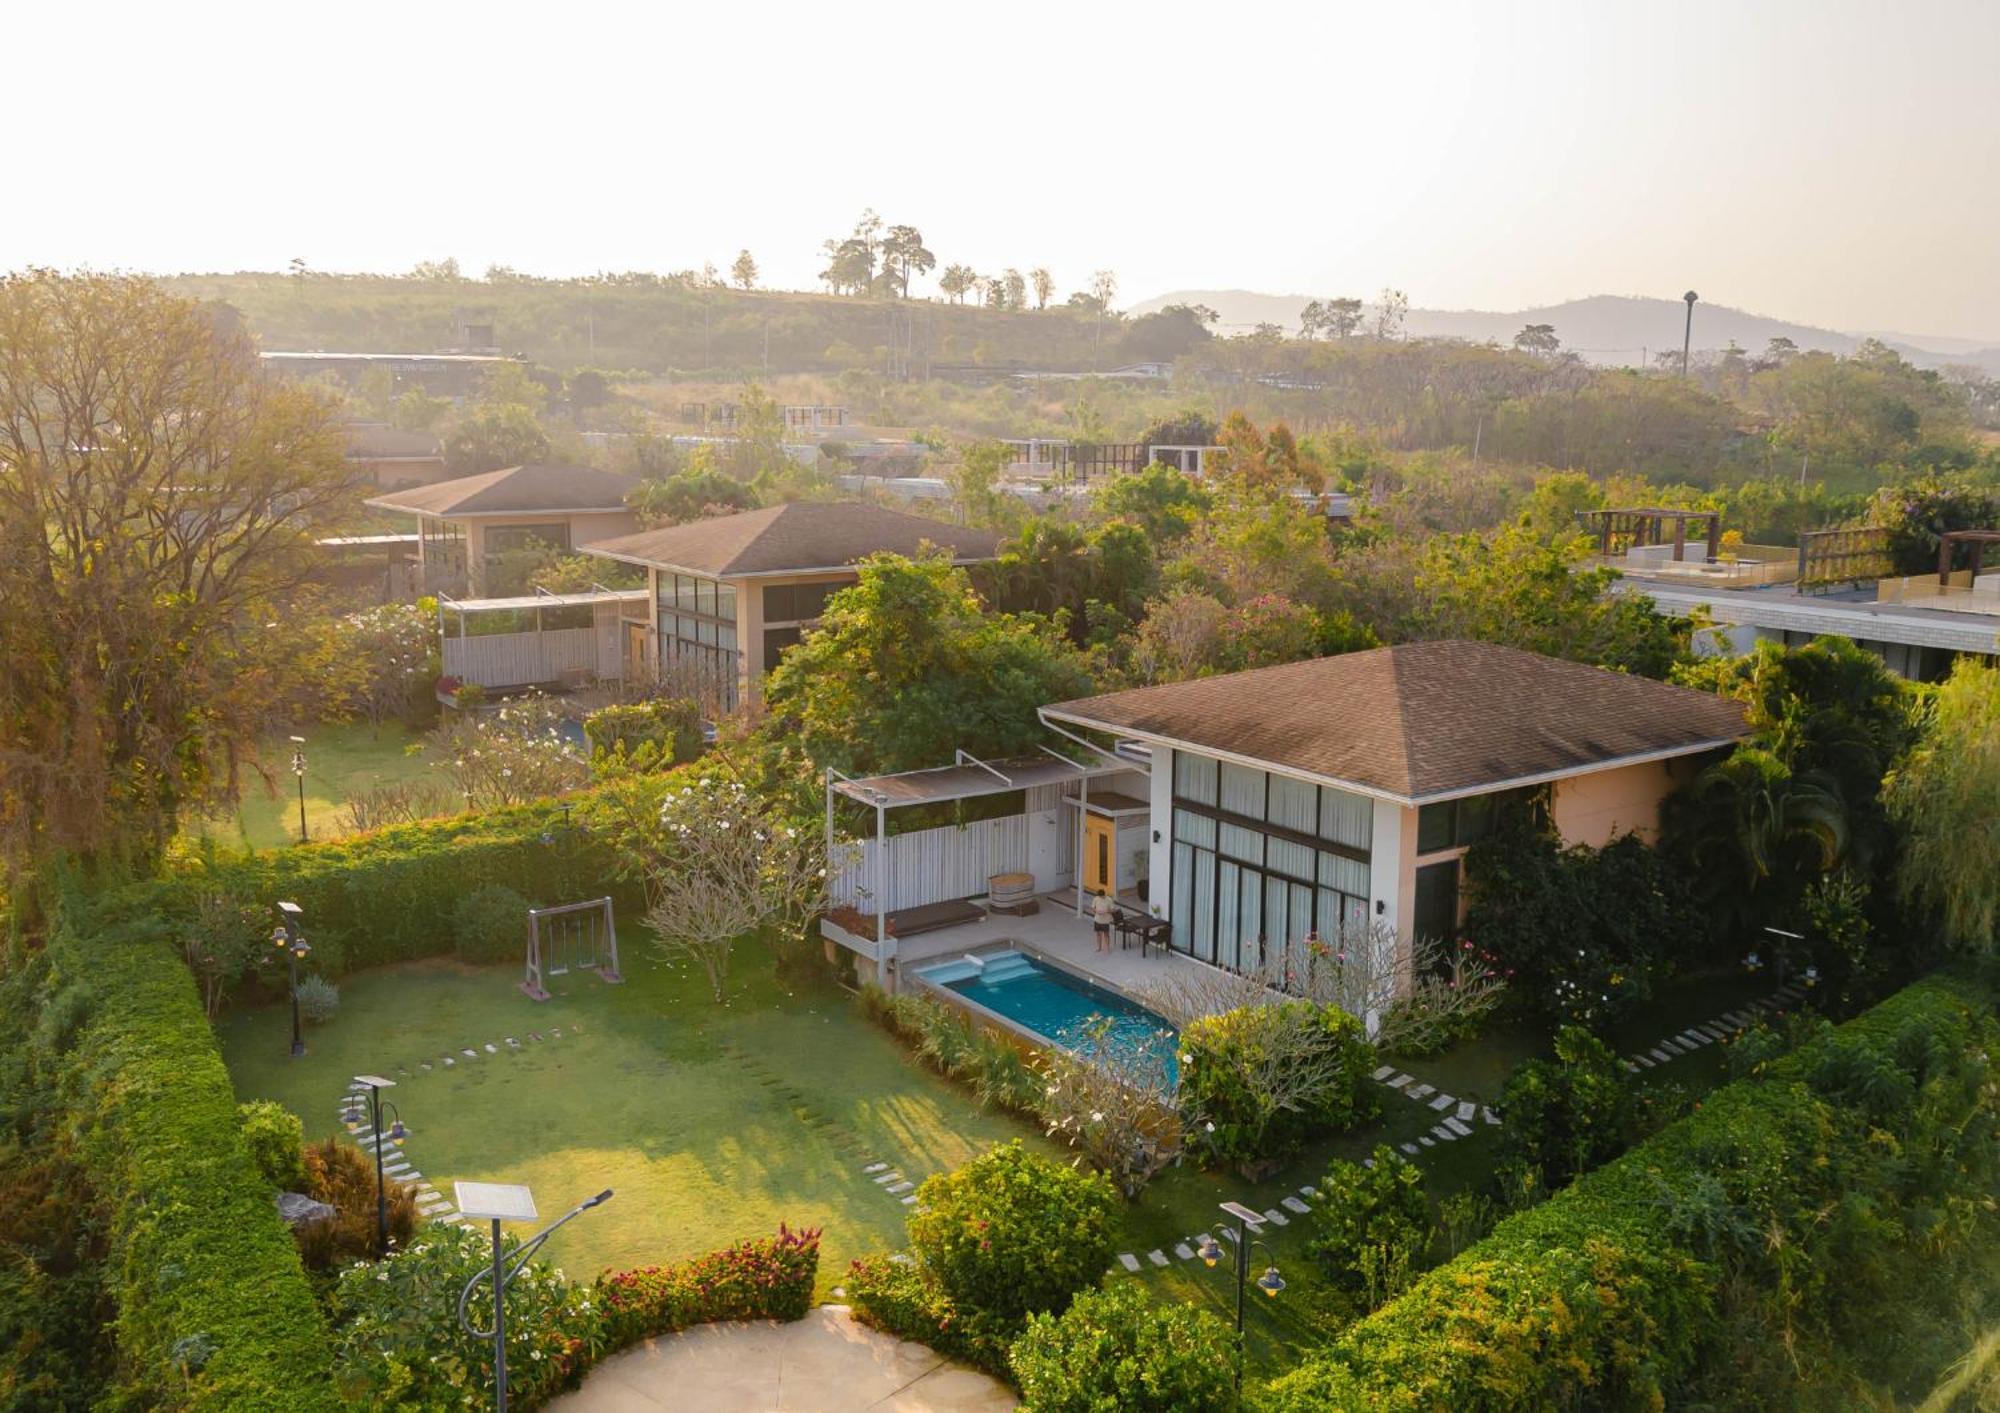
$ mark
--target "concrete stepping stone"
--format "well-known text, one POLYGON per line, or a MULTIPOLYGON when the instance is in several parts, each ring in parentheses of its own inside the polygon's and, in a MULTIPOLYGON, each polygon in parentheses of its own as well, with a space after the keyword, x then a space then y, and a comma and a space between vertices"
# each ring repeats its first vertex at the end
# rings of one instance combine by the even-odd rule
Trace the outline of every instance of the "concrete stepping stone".
POLYGON ((900 1194, 915 1188, 915 1183, 905 1180, 888 1186, 885 1190, 892 1194, 900 1194))
POLYGON ((1656 1062, 1663 1063, 1672 1058, 1665 1050, 1656 1047, 1649 1052, 1656 1062))
POLYGON ((1289 1225, 1290 1218, 1275 1208, 1264 1211, 1263 1215, 1267 1223, 1281 1227, 1289 1225))
POLYGON ((1367 1157, 1363 1159, 1363 1167, 1372 1170, 1375 1166, 1375 1160, 1371 1157, 1367 1157))
POLYGON ((1183 1261, 1195 1259, 1196 1251, 1185 1242, 1180 1242, 1173 1247, 1175 1257, 1183 1261))
POLYGON ((1405 1091, 1412 1100, 1422 1101, 1436 1092, 1435 1086, 1423 1084, 1405 1091))
POLYGON ((463 1048, 461 1054, 466 1057, 477 1058, 479 1053, 472 1048, 463 1048))
POLYGON ((1632 1058, 1637 1061, 1639 1066, 1648 1069, 1655 1067, 1656 1062, 1647 1055, 1643 1054, 1635 1054, 1632 1058))
POLYGON ((1372 1078, 1378 1081, 1384 1081, 1397 1072, 1394 1066, 1385 1064, 1376 1069, 1372 1074, 1372 1078))
POLYGON ((1148 1253, 1147 1259, 1156 1267, 1164 1268, 1169 1265, 1169 1260, 1163 1251, 1156 1249, 1148 1253))
POLYGON ((1302 1185, 1299 1191, 1301 1195, 1308 1198, 1317 1199, 1319 1195, 1317 1188, 1312 1185, 1302 1185))
POLYGON ((1462 1101, 1457 1105, 1456 1116, 1461 1121, 1469 1121, 1473 1118, 1477 1108, 1473 1101, 1462 1101))
POLYGON ((433 1071, 433 1065, 429 1062, 420 1062, 420 1069, 426 1072, 433 1071))
POLYGON ((901 1198, 900 1201, 903 1205, 913 1205, 919 1200, 915 1194, 911 1194, 901 1198))
POLYGON ((1386 1082, 1390 1088, 1402 1089, 1414 1082, 1414 1076, 1399 1073, 1386 1082))
POLYGON ((1691 1028, 1677 1037, 1682 1043, 1690 1048, 1698 1048, 1712 1042, 1710 1038, 1703 1035, 1691 1028))
POLYGON ((1441 1124, 1433 1127, 1430 1133, 1432 1137, 1442 1142, 1452 1142, 1456 1140, 1457 1135, 1441 1124))
POLYGON ((1453 1095, 1446 1094, 1440 1094, 1430 1102, 1429 1106, 1433 1111, 1442 1112, 1453 1107, 1458 1102, 1453 1095))
POLYGON ((889 1166, 886 1162, 876 1162, 866 1165, 863 1169, 864 1173, 871 1174, 887 1170, 889 1166))
POLYGON ((901 1173, 892 1171, 877 1176, 874 1180, 879 1184, 886 1185, 893 1182, 901 1180, 901 1173))
POLYGON ((1303 1215, 1310 1213, 1312 1209, 1309 1205, 1296 1196, 1287 1196, 1280 1201, 1282 1206, 1296 1214, 1303 1215))
POLYGON ((1480 1111, 1485 1124, 1499 1126, 1502 1121, 1499 1115, 1491 1108, 1487 1106, 1482 1106, 1480 1111))
POLYGON ((1140 1270, 1140 1264, 1137 1257, 1130 1253, 1120 1253, 1117 1260, 1128 1272, 1135 1273, 1140 1270))
POLYGON ((498 1047, 490 1042, 486 1042, 484 1046, 485 1051, 490 1054, 498 1054, 498 1047))
POLYGON ((1414 1157, 1419 1151, 1417 1145, 1409 1142, 1404 1142, 1399 1145, 1405 1154, 1414 1157))
POLYGON ((1429 1135, 1420 1135, 1418 1141, 1422 1147, 1427 1148, 1436 1146, 1435 1139, 1429 1135))
POLYGON ((1635 1074, 1640 1072, 1640 1067, 1629 1059, 1620 1061, 1624 1068, 1628 1071, 1635 1074))
POLYGON ((1462 1120, 1452 1115, 1444 1121, 1445 1126, 1458 1136, 1462 1137, 1469 1136, 1473 1131, 1471 1127, 1462 1120))

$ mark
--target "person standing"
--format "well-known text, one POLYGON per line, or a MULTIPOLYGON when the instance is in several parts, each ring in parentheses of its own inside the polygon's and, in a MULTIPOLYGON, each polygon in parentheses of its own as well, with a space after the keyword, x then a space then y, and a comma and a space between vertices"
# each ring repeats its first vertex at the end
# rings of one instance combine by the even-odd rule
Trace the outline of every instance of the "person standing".
POLYGON ((1091 910, 1096 951, 1100 953, 1109 953, 1113 912, 1108 895, 1100 890, 1095 895, 1091 910))

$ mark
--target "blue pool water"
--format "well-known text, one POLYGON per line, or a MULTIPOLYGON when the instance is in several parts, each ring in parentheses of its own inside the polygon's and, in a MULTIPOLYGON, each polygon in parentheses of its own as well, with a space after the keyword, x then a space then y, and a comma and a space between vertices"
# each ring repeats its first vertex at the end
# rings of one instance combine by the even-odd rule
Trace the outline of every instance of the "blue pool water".
POLYGON ((918 973, 925 979, 971 1000, 1035 1033, 1067 1046, 1076 1046, 1097 1018, 1109 1018, 1108 1044, 1130 1056, 1142 1053, 1160 1060, 1169 1087, 1177 1083, 1177 1032, 1167 1020, 1122 996, 1018 952, 1010 951, 929 966, 918 973))

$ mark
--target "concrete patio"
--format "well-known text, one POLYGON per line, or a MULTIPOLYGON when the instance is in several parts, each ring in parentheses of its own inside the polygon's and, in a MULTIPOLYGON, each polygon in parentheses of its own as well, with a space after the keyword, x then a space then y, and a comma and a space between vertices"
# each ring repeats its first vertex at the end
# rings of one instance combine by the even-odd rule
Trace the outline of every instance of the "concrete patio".
POLYGON ((707 1325, 641 1344, 601 1363, 576 1392, 559 1397, 549 1406, 570 1413, 649 1413, 662 1409, 698 1409, 705 1413, 768 1413, 772 1410, 879 1411, 883 1413, 1003 1413, 1018 1406, 1013 1394, 996 1379, 948 1361, 926 1347, 877 1332, 854 1321, 846 1306, 820 1306, 796 1323, 752 1322, 707 1325))
MULTIPOLYGON (((902 939, 897 944, 899 970, 905 976, 925 965, 1007 945, 1047 957, 1127 995, 1139 996, 1166 976, 1182 969, 1213 970, 1204 964, 1155 944, 1143 952, 1135 938, 1122 948, 1115 932, 1109 953, 1096 952, 1090 917, 1076 915, 1074 888, 1040 896, 1038 913, 1023 917, 991 913, 982 920, 902 939)), ((1144 905, 1129 896, 1120 900, 1126 913, 1144 914, 1144 905)))

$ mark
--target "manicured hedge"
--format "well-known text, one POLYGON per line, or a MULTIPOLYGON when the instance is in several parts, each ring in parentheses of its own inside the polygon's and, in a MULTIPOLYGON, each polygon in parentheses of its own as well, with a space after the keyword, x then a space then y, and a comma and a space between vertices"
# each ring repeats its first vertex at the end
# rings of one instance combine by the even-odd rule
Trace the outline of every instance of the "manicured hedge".
POLYGON ((73 902, 57 917, 49 945, 52 1003, 73 1018, 73 1028, 44 1035, 61 1071, 62 1098, 105 1221, 108 1278, 119 1312, 115 1333, 121 1401, 136 1405, 221 1410, 311 1410, 338 1407, 332 1383, 329 1334, 265 1178, 250 1156, 231 1083, 189 973, 160 928, 146 924, 101 928, 73 902))
POLYGON ((304 912, 304 931, 317 950, 316 967, 330 975, 452 951, 457 905, 482 885, 505 885, 538 907, 611 894, 621 915, 635 919, 642 907, 636 888, 620 879, 612 854, 588 825, 593 797, 585 791, 572 797, 571 823, 567 828, 553 801, 393 827, 344 840, 246 853, 194 853, 180 860, 164 884, 143 884, 136 892, 172 915, 191 915, 196 897, 214 891, 265 907, 281 898, 299 903, 304 912))
POLYGON ((1934 1222, 1940 1193, 1979 1197, 1993 1184, 1995 1137, 1989 1087, 1995 1040, 1991 992, 1968 979, 1933 976, 1752 1078, 1719 1089, 1700 1109, 1541 1205, 1504 1222, 1485 1239, 1343 1334, 1329 1349, 1265 1390, 1268 1409, 1516 1409, 1567 1406, 1657 1408, 1670 1401, 1724 1337, 1715 1302, 1723 1278, 1783 1294, 1789 1319, 1806 1326, 1828 1318, 1843 1299, 1865 1316, 1867 1252, 1923 1240, 1934 1222))

